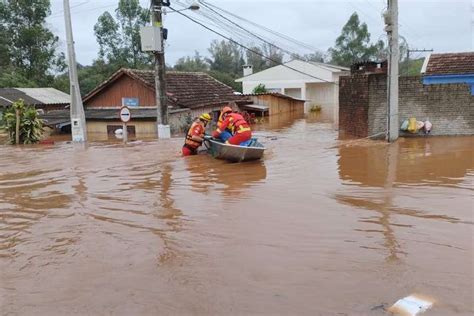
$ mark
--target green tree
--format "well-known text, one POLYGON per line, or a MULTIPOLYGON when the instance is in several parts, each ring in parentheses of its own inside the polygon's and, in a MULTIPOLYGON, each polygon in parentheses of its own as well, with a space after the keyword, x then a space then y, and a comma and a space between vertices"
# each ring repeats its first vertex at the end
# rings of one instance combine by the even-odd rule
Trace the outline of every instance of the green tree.
POLYGON ((3 73, 10 65, 9 47, 6 24, 7 18, 6 2, 0 0, 0 73, 3 73))
POLYGON ((31 87, 38 87, 37 83, 27 78, 20 73, 15 71, 14 71, 11 67, 6 69, 0 73, 0 87, 12 88, 14 87, 18 88, 31 87))
POLYGON ((0 3, 0 33, 3 33, 0 42, 0 51, 2 51, 2 59, 8 56, 8 63, 11 68, 25 78, 35 82, 39 85, 47 85, 52 81, 53 77, 51 71, 60 70, 64 68, 64 60, 63 55, 58 55, 56 51, 58 44, 58 38, 47 28, 45 20, 50 13, 50 0, 2 0, 0 3), (6 49, 1 47, 5 47, 5 41, 8 41, 6 49))
POLYGON ((267 90, 264 84, 258 84, 252 91, 253 95, 254 94, 266 93, 267 91, 267 90))
POLYGON ((9 135, 10 143, 15 144, 16 142, 16 129, 17 121, 16 114, 18 110, 20 118, 19 133, 20 144, 30 144, 38 142, 41 137, 43 129, 43 123, 41 119, 39 119, 37 112, 34 106, 26 107, 22 99, 19 99, 4 112, 3 118, 7 131, 9 135))
POLYGON ((231 87, 236 91, 242 92, 242 88, 240 83, 235 82, 235 78, 236 80, 237 76, 228 73, 212 70, 208 72, 208 74, 217 80, 231 87))
POLYGON ((95 36, 99 45, 99 59, 107 63, 113 64, 119 67, 145 68, 151 64, 151 55, 141 51, 140 32, 140 27, 145 26, 148 22, 150 18, 150 12, 147 8, 142 8, 138 0, 119 0, 118 7, 115 11, 116 15, 116 19, 107 11, 100 16, 94 27, 95 36))
POLYGON ((424 58, 420 58, 418 59, 414 59, 406 60, 406 59, 402 62, 401 62, 399 67, 401 76, 419 76, 420 74, 421 69, 424 62, 424 58))
POLYGON ((208 50, 212 57, 207 59, 211 70, 229 74, 233 76, 241 75, 243 64, 244 66, 245 62, 241 48, 236 44, 230 41, 226 41, 224 40, 220 41, 214 40, 208 50))
POLYGON ((264 56, 263 49, 257 46, 252 46, 254 47, 249 47, 252 49, 246 51, 246 63, 253 66, 253 70, 254 72, 258 72, 268 68, 267 64, 267 60, 264 56))
MULTIPOLYGON (((84 66, 78 64, 78 76, 80 87, 81 95, 84 96, 113 74, 113 73, 119 69, 117 65, 105 63, 104 61, 99 59, 94 61, 92 65, 84 66)), ((68 71, 60 75, 56 76, 53 87, 69 94, 70 89, 69 76, 68 71)))
POLYGON ((293 59, 311 62, 315 62, 324 63, 324 55, 322 52, 318 51, 315 52, 310 54, 299 55, 301 54, 294 54, 291 56, 292 58, 293 59))
POLYGON ((284 53, 278 48, 275 46, 266 43, 262 45, 262 49, 264 54, 267 58, 266 59, 266 68, 268 68, 276 66, 283 63, 284 53))
POLYGON ((198 53, 200 52, 195 51, 195 55, 192 57, 189 56, 178 59, 174 67, 173 66, 173 70, 179 71, 198 72, 205 72, 209 70, 209 66, 205 59, 198 53))
POLYGON ((380 52, 384 49, 384 45, 383 41, 379 41, 375 44, 370 44, 370 35, 366 23, 361 23, 356 12, 354 12, 342 29, 341 35, 336 40, 335 46, 329 49, 329 53, 331 54, 332 63, 343 66, 349 66, 356 62, 373 59, 377 57, 380 52))

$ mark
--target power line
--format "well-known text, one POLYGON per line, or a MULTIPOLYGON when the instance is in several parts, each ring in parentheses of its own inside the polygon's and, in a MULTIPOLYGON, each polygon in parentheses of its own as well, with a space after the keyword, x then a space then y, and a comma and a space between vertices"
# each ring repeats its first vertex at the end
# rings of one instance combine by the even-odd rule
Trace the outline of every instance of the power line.
POLYGON ((219 32, 211 28, 189 16, 177 10, 176 10, 170 6, 169 8, 171 9, 190 20, 206 29, 218 35, 239 46, 260 56, 276 64, 292 70, 294 71, 313 78, 319 80, 329 83, 338 85, 337 84, 337 83, 329 81, 325 79, 314 76, 282 63, 264 55, 259 52, 248 47, 236 41, 231 38, 226 36, 219 32))
MULTIPOLYGON (((73 12, 73 13, 77 15, 79 13, 83 13, 93 11, 100 9, 114 7, 118 5, 116 4, 112 4, 110 5, 102 6, 90 8, 84 10, 73 12)), ((62 13, 57 13, 52 15, 48 18, 54 19, 59 18, 63 18, 62 13)), ((76 7, 80 5, 75 6, 76 7)))
MULTIPOLYGON (((312 51, 319 51, 319 49, 306 43, 300 41, 278 32, 252 21, 237 15, 234 13, 226 10, 206 1, 206 5, 207 4, 218 10, 227 14, 241 21, 245 22, 263 30, 276 36, 284 39, 297 45, 305 48, 312 51)), ((199 0, 200 4, 201 3, 205 2, 204 0, 199 0)))
POLYGON ((237 27, 252 35, 253 36, 267 44, 281 50, 286 53, 290 55, 298 55, 294 52, 292 52, 281 48, 266 40, 258 35, 239 25, 233 21, 228 18, 224 16, 207 5, 204 1, 200 1, 200 3, 209 9, 213 12, 231 23, 237 27))

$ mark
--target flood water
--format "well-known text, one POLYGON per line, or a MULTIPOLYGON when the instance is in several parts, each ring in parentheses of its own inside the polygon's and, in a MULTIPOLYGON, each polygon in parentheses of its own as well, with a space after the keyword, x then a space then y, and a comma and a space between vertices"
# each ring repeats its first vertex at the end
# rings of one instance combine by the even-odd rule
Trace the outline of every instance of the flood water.
POLYGON ((268 149, 263 162, 231 164, 202 155, 183 159, 177 156, 183 139, 139 142, 130 144, 90 142, 87 147, 63 142, 50 146, 0 146, 0 315, 386 315, 385 309, 401 298, 414 293, 432 298, 436 303, 425 315, 472 315, 474 311, 473 223, 474 137, 401 139, 393 145, 365 140, 340 140, 330 124, 315 118, 302 119, 280 118, 259 126, 256 134, 268 149))

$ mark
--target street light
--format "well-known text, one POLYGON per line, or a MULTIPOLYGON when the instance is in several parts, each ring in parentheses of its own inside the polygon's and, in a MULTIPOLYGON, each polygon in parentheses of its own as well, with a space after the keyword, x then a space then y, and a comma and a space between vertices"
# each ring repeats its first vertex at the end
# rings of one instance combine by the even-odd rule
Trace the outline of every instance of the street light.
POLYGON ((189 10, 196 11, 200 9, 200 7, 198 3, 195 2, 191 4, 188 8, 184 8, 179 10, 176 10, 170 7, 170 9, 173 11, 168 13, 186 11, 184 10, 189 10))

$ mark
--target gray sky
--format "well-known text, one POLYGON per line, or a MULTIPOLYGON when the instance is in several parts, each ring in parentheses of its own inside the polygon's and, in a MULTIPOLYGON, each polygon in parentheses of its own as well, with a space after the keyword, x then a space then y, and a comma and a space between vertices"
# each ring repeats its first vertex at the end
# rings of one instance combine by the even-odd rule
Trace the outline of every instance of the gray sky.
MULTIPOLYGON (((387 4, 385 0, 229 0, 207 0, 209 2, 249 20, 254 21, 271 29, 318 48, 324 52, 333 45, 343 26, 354 11, 358 13, 361 20, 367 23, 372 41, 385 38, 381 13, 387 4)), ((474 51, 474 0, 399 0, 400 34, 405 37, 411 48, 432 48, 437 52, 474 51)), ((97 56, 98 48, 93 29, 99 15, 108 10, 113 13, 119 0, 70 0, 71 4, 76 53, 78 62, 89 65, 97 56)), ((203 55, 207 55, 207 49, 212 39, 220 38, 176 13, 172 13, 165 16, 165 25, 169 30, 166 52, 166 62, 172 65, 180 57, 194 54, 195 49, 203 55)), ((52 14, 47 20, 51 29, 60 37, 61 49, 65 50, 64 22, 62 0, 52 0, 52 14)), ((311 53, 307 49, 290 44, 279 38, 252 27, 252 29, 279 45, 284 45, 286 49, 300 53, 311 53)), ((189 11, 184 12, 203 21, 204 18, 189 11)), ((140 0, 142 6, 148 7, 150 0, 140 0)), ((413 53, 414 58, 422 54, 413 53)), ((171 0, 172 6, 179 7, 171 0)), ((180 0, 185 2, 190 0, 180 0)))

